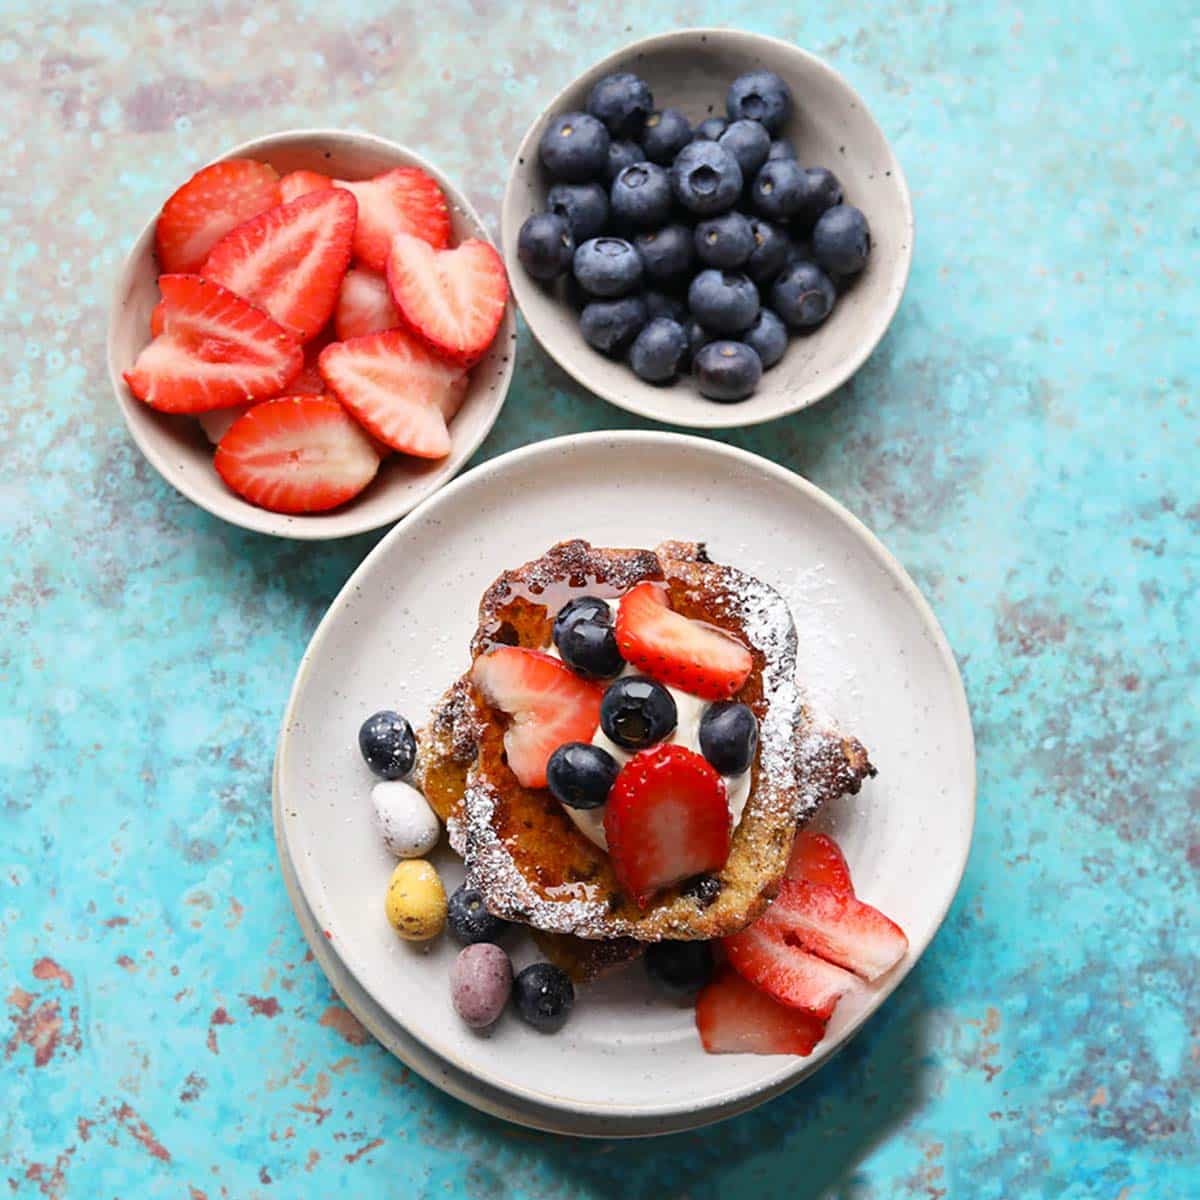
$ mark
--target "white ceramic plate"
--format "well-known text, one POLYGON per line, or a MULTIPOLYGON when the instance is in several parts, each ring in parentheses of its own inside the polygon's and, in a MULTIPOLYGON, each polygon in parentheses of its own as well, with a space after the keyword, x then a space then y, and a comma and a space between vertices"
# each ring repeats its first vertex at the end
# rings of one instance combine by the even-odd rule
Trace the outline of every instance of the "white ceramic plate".
MULTIPOLYGON (((739 1112, 791 1085, 821 1065, 895 988, 933 937, 951 901, 966 861, 974 813, 974 742, 961 680, 937 622, 906 573, 860 523, 811 484, 763 459, 716 443, 674 434, 624 432, 561 438, 516 451, 479 467, 421 506, 385 538, 350 579, 317 630, 300 667, 280 736, 275 770, 279 820, 303 899, 346 972, 402 1035, 483 1093, 505 1097, 513 1118, 577 1133, 650 1133, 692 1127, 739 1112), (860 894, 898 921, 910 936, 910 954, 879 986, 839 1005, 824 1043, 807 1059, 703 1054, 688 1010, 656 998, 637 965, 581 989, 573 1016, 561 1034, 545 1038, 507 1014, 489 1036, 472 1033, 457 1020, 448 1002, 448 971, 457 947, 446 937, 423 949, 398 940, 383 917, 382 900, 392 863, 372 828, 369 773, 357 753, 356 732, 364 716, 381 707, 395 707, 420 723, 444 688, 464 669, 479 596, 496 575, 572 535, 603 545, 652 546, 667 538, 707 540, 713 557, 757 574, 787 596, 798 622, 800 675, 814 706, 867 743, 881 776, 821 816, 843 845, 860 894)), ((449 889, 461 881, 462 867, 444 847, 435 858, 449 889)), ((515 954, 518 966, 536 956, 523 941, 515 954)))

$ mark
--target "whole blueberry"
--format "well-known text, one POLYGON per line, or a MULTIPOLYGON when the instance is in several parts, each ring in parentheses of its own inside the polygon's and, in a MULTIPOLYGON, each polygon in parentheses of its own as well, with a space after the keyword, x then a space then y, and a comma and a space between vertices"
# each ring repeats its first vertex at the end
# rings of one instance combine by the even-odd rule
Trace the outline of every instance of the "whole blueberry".
POLYGON ((762 366, 755 351, 742 343, 730 341, 714 341, 703 347, 695 358, 693 369, 699 391, 707 398, 723 402, 733 402, 744 400, 754 392, 761 378, 762 366))
POLYGON ((734 334, 746 329, 753 323, 760 306, 758 291, 749 278, 741 273, 707 269, 695 276, 688 290, 688 305, 693 316, 710 331, 721 334, 734 334))
POLYGON ((706 330, 698 321, 693 318, 688 323, 686 327, 688 342, 688 354, 689 362, 693 363, 700 350, 712 341, 717 340, 719 335, 715 335, 706 330))
POLYGON ((777 364, 783 356, 787 348, 788 334, 786 326, 776 313, 767 308, 762 308, 752 326, 740 335, 740 339, 757 353, 764 371, 777 364))
POLYGON ((793 216, 795 232, 807 235, 821 216, 829 209, 842 203, 842 188, 836 176, 824 167, 805 168, 802 174, 802 198, 799 209, 793 216))
POLYGON ((603 748, 582 742, 571 742, 559 746, 550 757, 547 767, 547 786, 556 799, 568 807, 583 810, 593 809, 605 804, 620 769, 614 758, 603 748))
POLYGON ((699 740, 701 751, 705 758, 720 774, 729 776, 741 774, 751 766, 758 743, 758 721, 753 711, 746 704, 734 702, 718 702, 709 706, 702 715, 699 728, 699 740))
POLYGON ((394 780, 408 775, 415 763, 417 751, 416 739, 410 724, 405 718, 391 710, 382 710, 368 717, 359 729, 358 742, 362 756, 373 773, 383 779, 394 780))
POLYGON ((694 262, 694 245, 692 231, 682 224, 669 224, 657 230, 636 235, 635 244, 642 261, 646 278, 657 283, 678 283, 691 272, 694 262))
POLYGON ((625 167, 646 160, 646 155, 642 147, 635 142, 627 140, 612 140, 610 144, 605 175, 609 185, 625 167))
POLYGON ((582 335, 589 345, 605 354, 618 355, 631 343, 649 318, 645 302, 640 295, 611 300, 593 300, 584 307, 580 316, 580 324, 582 335))
POLYGON ((769 134, 777 133, 789 117, 792 107, 792 96, 786 83, 775 73, 765 70, 759 70, 740 75, 729 87, 726 100, 727 115, 731 122, 741 119, 748 119, 761 123, 769 134))
POLYGON ((719 140, 719 144, 733 155, 740 167, 745 178, 751 178, 767 160, 771 142, 770 137, 763 125, 756 121, 741 119, 730 124, 719 140))
POLYGON ((625 665, 617 646, 615 633, 610 620, 576 620, 567 626, 555 642, 565 664, 577 674, 588 679, 609 679, 619 674, 625 665))
POLYGON ((650 321, 659 318, 667 318, 682 325, 686 323, 688 316, 686 306, 680 298, 658 290, 646 290, 643 295, 650 321))
POLYGON ((816 223, 812 235, 812 250, 817 263, 833 274, 844 276, 859 273, 866 264, 871 248, 870 232, 864 215, 858 208, 848 205, 838 205, 827 210, 816 223))
POLYGON ((567 221, 556 213, 547 212, 532 215, 523 223, 518 236, 518 258, 527 273, 535 279, 548 280, 556 278, 567 270, 573 260, 574 242, 567 221))
POLYGON ((678 719, 677 706, 671 694, 662 684, 643 676, 625 676, 612 683, 606 691, 601 704, 600 725, 606 735, 619 746, 633 750, 641 749, 662 741, 674 732, 678 719))
POLYGON ((564 605, 556 615, 552 630, 552 638, 557 648, 560 638, 571 625, 582 620, 612 624, 612 613, 605 599, 589 595, 574 597, 564 605))
POLYGON ((693 141, 678 153, 671 168, 671 183, 676 198, 683 207, 700 216, 716 215, 733 207, 742 191, 743 175, 735 158, 717 143, 709 141, 693 141))
POLYGON ((593 86, 587 101, 587 112, 605 124, 613 138, 637 139, 647 117, 653 109, 653 96, 647 83, 633 73, 621 72, 605 76, 593 86))
POLYGON ((794 146, 786 139, 780 138, 772 141, 768 152, 768 161, 783 159, 796 159, 797 155, 794 146))
POLYGON ((625 295, 635 289, 641 281, 643 271, 640 255, 629 241, 613 237, 598 237, 587 241, 577 247, 573 261, 573 271, 580 284, 594 296, 609 298, 625 295))
POLYGON ((632 226, 644 229, 657 227, 667 220, 672 206, 671 186, 667 172, 663 167, 650 162, 640 162, 627 167, 613 180, 610 196, 610 207, 614 216, 632 226))
POLYGON ((803 211, 808 195, 808 185, 803 168, 794 160, 778 159, 766 162, 756 176, 751 189, 752 202, 756 210, 770 220, 781 222, 789 221, 803 211))
POLYGON ((693 140, 705 140, 718 141, 729 125, 722 117, 709 117, 702 121, 695 127, 693 140))
POLYGON ((782 228, 759 217, 752 217, 750 223, 754 244, 754 248, 744 267, 745 272, 756 284, 763 285, 774 279, 786 264, 791 243, 782 228))
POLYGON ((603 233, 609 218, 609 203, 607 190, 597 182, 578 184, 556 184, 548 190, 546 204, 547 210, 564 218, 567 222, 576 246, 603 233))
POLYGON ((644 960, 647 975, 657 988, 673 1000, 691 1001, 711 979, 714 968, 714 958, 711 943, 704 941, 663 941, 650 944, 646 949, 644 960))
POLYGON ((790 329, 807 329, 819 325, 831 312, 836 300, 836 291, 832 282, 820 268, 811 262, 797 261, 788 265, 776 280, 771 291, 772 306, 790 329))
POLYGON ((755 241, 750 220, 741 213, 733 211, 701 221, 697 226, 694 234, 697 256, 705 266, 729 270, 740 267, 749 259, 755 248, 755 241))
POLYGON ((664 317, 652 320, 640 331, 630 350, 630 364, 635 374, 644 381, 656 384, 667 383, 674 379, 687 357, 688 346, 686 333, 680 322, 664 317))
POLYGON ((676 108, 667 108, 651 114, 646 120, 642 136, 642 144, 649 161, 668 166, 681 149, 692 140, 692 130, 687 118, 676 108))
POLYGON ((516 977, 513 986, 513 997, 518 1015, 532 1027, 546 1033, 555 1032, 563 1026, 574 1004, 575 995, 573 986, 568 976, 560 968, 548 963, 537 963, 523 969, 516 977))
POLYGON ((482 894, 468 883, 464 883, 448 898, 447 919, 452 936, 460 945, 471 945, 487 942, 496 942, 510 926, 508 922, 490 913, 485 905, 482 894))
POLYGON ((539 155, 544 166, 553 178, 569 182, 583 182, 603 176, 607 163, 610 139, 608 131, 602 123, 594 117, 582 112, 571 112, 553 117, 543 133, 539 145, 539 155))

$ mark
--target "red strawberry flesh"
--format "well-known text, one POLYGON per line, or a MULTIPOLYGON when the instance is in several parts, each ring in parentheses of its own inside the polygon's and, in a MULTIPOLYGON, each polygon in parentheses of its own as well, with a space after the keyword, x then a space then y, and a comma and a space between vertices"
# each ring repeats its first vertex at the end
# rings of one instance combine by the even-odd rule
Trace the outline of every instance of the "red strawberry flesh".
POLYGON ((725 966, 698 996, 695 1012, 696 1025, 705 1050, 710 1053, 747 1053, 765 1055, 786 1054, 804 1056, 811 1054, 824 1036, 825 1021, 809 1012, 779 1004, 766 994, 755 989, 733 970, 725 966))
POLYGON ((334 186, 332 179, 319 173, 308 170, 298 170, 283 176, 279 184, 282 202, 287 203, 311 192, 329 189, 334 186))
POLYGON ((853 887, 848 866, 840 848, 834 840, 827 835, 801 830, 797 835, 786 872, 787 877, 793 879, 803 879, 830 887, 836 891, 853 895, 853 887))
POLYGON ((361 268, 348 270, 342 282, 334 316, 337 338, 342 341, 396 328, 402 325, 401 317, 393 301, 384 276, 361 268))
POLYGON ((336 186, 350 192, 357 199, 359 219, 354 242, 354 256, 360 264, 376 272, 384 272, 391 242, 397 234, 412 235, 439 249, 447 246, 450 236, 450 218, 444 195, 435 180, 416 167, 399 167, 363 181, 337 181, 336 186))

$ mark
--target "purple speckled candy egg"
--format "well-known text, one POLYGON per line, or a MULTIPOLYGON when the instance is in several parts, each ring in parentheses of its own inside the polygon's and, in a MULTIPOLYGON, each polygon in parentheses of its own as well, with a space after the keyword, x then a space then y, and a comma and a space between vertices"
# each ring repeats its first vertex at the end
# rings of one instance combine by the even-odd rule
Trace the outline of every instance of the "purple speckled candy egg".
POLYGON ((512 967, 508 956, 502 948, 490 943, 480 943, 463 948, 451 969, 450 982, 451 1000, 458 1015, 472 1028, 483 1028, 493 1023, 501 1014, 509 998, 512 984, 512 967))

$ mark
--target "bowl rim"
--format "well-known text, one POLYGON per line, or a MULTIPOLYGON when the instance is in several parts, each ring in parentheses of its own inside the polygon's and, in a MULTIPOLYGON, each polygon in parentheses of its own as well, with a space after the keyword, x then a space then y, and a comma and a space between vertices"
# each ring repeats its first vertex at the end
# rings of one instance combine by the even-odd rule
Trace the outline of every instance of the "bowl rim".
MULTIPOLYGON (((389 508, 384 516, 354 518, 353 502, 333 514, 282 514, 258 507, 229 492, 229 510, 211 501, 191 485, 186 473, 179 471, 140 418, 142 405, 129 391, 114 357, 123 297, 141 258, 152 249, 160 203, 133 241, 116 274, 110 297, 106 336, 106 363, 110 385, 128 432, 145 459, 171 487, 200 508, 224 522, 252 532, 299 541, 335 540, 381 529, 397 521, 459 475, 491 431, 508 398, 517 356, 510 349, 497 374, 492 404, 478 430, 465 442, 466 450, 455 472, 389 508), (329 527, 330 515, 337 517, 336 528, 329 527)), ((464 192, 439 168, 408 146, 362 129, 331 127, 292 127, 242 141, 198 166, 196 170, 228 159, 270 152, 286 146, 323 140, 354 144, 403 158, 404 164, 420 168, 437 181, 451 203, 474 228, 474 234, 500 250, 474 206, 464 192)), ((496 336, 516 336, 515 307, 511 296, 496 336)))
POLYGON ((528 126, 512 157, 500 213, 500 240, 513 298, 532 336, 547 355, 579 385, 624 410, 678 428, 713 429, 746 428, 785 418, 821 402, 854 375, 879 345, 892 322, 906 288, 911 269, 915 235, 915 219, 909 187, 901 165, 889 140, 868 106, 844 76, 822 58, 781 38, 739 29, 698 26, 675 30, 632 41, 601 59, 572 78, 543 107, 528 126), (669 389, 656 388, 631 375, 627 388, 608 387, 601 381, 580 373, 554 351, 526 310, 522 298, 534 284, 525 277, 516 256, 516 246, 505 236, 517 204, 518 179, 527 162, 536 161, 536 136, 547 115, 563 105, 566 96, 584 77, 606 73, 628 63, 628 59, 697 39, 741 43, 748 48, 768 46, 798 58, 844 91, 875 129, 890 161, 888 168, 901 203, 904 237, 894 274, 873 332, 837 368, 826 373, 819 391, 810 398, 769 413, 742 413, 740 405, 712 404, 704 419, 681 420, 677 414, 667 414, 655 397, 671 394, 669 389))

